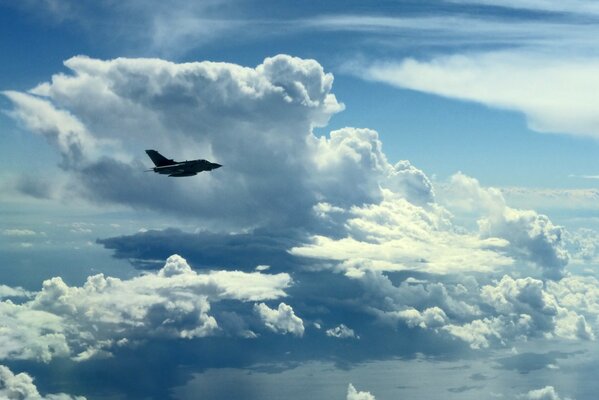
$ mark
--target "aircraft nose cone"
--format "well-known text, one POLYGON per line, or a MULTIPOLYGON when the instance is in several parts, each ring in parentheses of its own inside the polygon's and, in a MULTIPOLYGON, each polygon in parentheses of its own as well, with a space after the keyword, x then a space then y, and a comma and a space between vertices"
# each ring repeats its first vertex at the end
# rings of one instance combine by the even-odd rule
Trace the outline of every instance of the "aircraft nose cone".
POLYGON ((212 163, 212 168, 215 169, 222 167, 222 165, 217 163, 212 163))

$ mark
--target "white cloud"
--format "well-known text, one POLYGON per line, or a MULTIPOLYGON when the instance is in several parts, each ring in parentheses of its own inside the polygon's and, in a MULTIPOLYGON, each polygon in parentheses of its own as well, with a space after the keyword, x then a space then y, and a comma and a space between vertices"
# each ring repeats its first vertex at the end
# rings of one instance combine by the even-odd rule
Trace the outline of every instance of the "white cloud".
POLYGON ((347 395, 346 399, 349 400, 375 400, 375 396, 374 396, 369 392, 367 392, 357 391, 354 386, 350 383, 348 386, 347 395))
POLYGON ((11 287, 1 284, 0 285, 0 299, 7 297, 27 297, 31 296, 31 293, 20 287, 11 287))
POLYGON ((0 365, 0 398, 10 400, 85 400, 85 397, 81 396, 74 396, 63 393, 57 394, 50 394, 42 396, 35 385, 32 377, 25 373, 14 374, 10 369, 3 365, 0 365))
POLYGON ((441 335, 448 334, 467 343, 471 348, 478 349, 499 346, 508 346, 519 341, 525 341, 531 338, 561 338, 571 340, 595 340, 599 311, 599 295, 598 284, 594 278, 570 276, 557 281, 544 281, 532 278, 515 278, 505 275, 500 280, 481 285, 473 277, 459 276, 455 282, 422 282, 409 279, 396 286, 380 271, 368 271, 359 279, 366 292, 359 300, 360 310, 393 327, 399 322, 410 328, 428 329, 441 335))
POLYGON ((501 341, 502 337, 500 332, 503 326, 502 321, 496 318, 484 318, 461 325, 448 324, 442 328, 452 335, 468 343, 472 349, 478 349, 490 347, 490 340, 493 339, 501 341))
MULTIPOLYGON (((311 132, 312 127, 325 125, 332 114, 344 109, 331 92, 333 79, 316 61, 280 55, 265 60, 253 69, 225 63, 201 62, 178 64, 158 59, 119 59, 104 61, 80 56, 64 61, 71 74, 59 74, 27 93, 4 92, 14 105, 11 114, 29 130, 44 135, 63 157, 62 168, 71 179, 68 196, 77 195, 99 203, 122 204, 182 214, 213 222, 221 228, 249 228, 261 225, 304 222, 321 196, 336 198, 318 178, 335 179, 333 170, 312 168, 327 147, 327 141, 319 141, 311 132), (154 148, 175 159, 206 158, 226 166, 211 174, 206 173, 183 182, 142 173, 150 162, 142 151, 147 148, 154 148)), ((371 185, 355 192, 360 201, 369 201, 378 194, 370 191, 371 185)), ((358 169, 369 166, 353 159, 358 169)))
MULTIPOLYGON (((560 400, 562 399, 557 392, 553 386, 546 386, 546 387, 539 389, 529 391, 525 397, 526 399, 533 400, 560 400)), ((568 398, 564 398, 564 400, 568 400, 568 398)))
POLYGON ((404 270, 416 270, 443 274, 464 271, 489 271, 497 267, 512 264, 512 259, 503 255, 498 251, 507 245, 506 241, 495 238, 480 239, 476 234, 459 233, 454 230, 446 212, 441 208, 434 205, 421 207, 413 204, 390 191, 383 190, 384 199, 378 204, 366 205, 362 207, 355 206, 348 210, 350 216, 345 222, 347 236, 339 239, 316 235, 312 237, 312 243, 291 249, 292 254, 319 259, 337 261, 336 268, 351 276, 361 276, 365 270, 393 271, 404 270))
POLYGON ((340 324, 340 325, 334 328, 329 329, 325 332, 327 336, 332 337, 338 338, 342 339, 353 338, 359 339, 359 336, 356 335, 353 329, 350 328, 343 324, 340 324))
POLYGON ((536 263, 542 270, 545 276, 552 279, 560 278, 569 260, 569 255, 565 248, 565 242, 563 238, 565 231, 561 226, 554 225, 547 216, 538 213, 532 210, 520 210, 509 207, 500 191, 493 188, 483 188, 476 179, 458 173, 451 177, 446 200, 450 209, 460 211, 465 210, 478 212, 480 217, 478 221, 480 237, 485 238, 502 238, 509 242, 508 250, 510 255, 516 258, 536 263))
POLYGON ((443 310, 438 307, 430 307, 421 312, 413 308, 411 308, 394 313, 396 317, 406 322, 409 327, 413 327, 417 326, 424 329, 429 328, 433 328, 442 326, 446 324, 448 320, 448 318, 443 310))
POLYGON ((98 144, 94 137, 89 133, 83 123, 68 111, 58 109, 49 101, 28 94, 12 91, 4 91, 3 94, 15 104, 16 108, 8 113, 19 121, 29 130, 45 136, 50 143, 58 148, 63 158, 62 162, 65 167, 74 167, 95 152, 98 144))
MULTIPOLYGON (((453 176, 443 188, 441 202, 434 203, 434 190, 425 174, 409 165, 404 171, 411 171, 397 180, 402 184, 392 185, 393 178, 379 179, 381 199, 378 203, 344 208, 326 203, 315 209, 315 214, 323 221, 336 221, 347 236, 334 236, 314 235, 310 243, 290 249, 292 254, 334 262, 333 267, 351 276, 361 276, 365 270, 393 271, 410 270, 444 274, 468 271, 490 271, 513 264, 517 260, 535 263, 547 278, 557 279, 562 276, 569 259, 564 240, 565 231, 562 227, 554 225, 548 217, 531 210, 520 210, 509 207, 499 189, 481 187, 477 180, 459 173, 453 176), (471 232, 455 224, 451 215, 442 205, 477 222, 478 230, 471 232)), ((385 165, 384 160, 369 160, 372 165, 385 165)), ((388 169, 397 172, 397 168, 386 165, 388 169)), ((347 154, 343 151, 334 154, 347 154)))
POLYGON ((274 332, 280 332, 284 334, 289 333, 299 337, 303 336, 304 332, 304 327, 303 322, 300 318, 296 316, 292 307, 284 303, 280 303, 277 309, 272 309, 262 302, 254 306, 254 310, 260 317, 266 326, 274 332))
POLYGON ((425 174, 405 160, 392 165, 388 161, 382 149, 382 144, 376 131, 369 129, 360 129, 348 127, 330 132, 330 138, 322 137, 317 140, 314 161, 317 166, 317 187, 321 196, 336 206, 341 205, 358 205, 366 202, 379 201, 382 197, 380 187, 388 189, 404 197, 409 201, 416 204, 426 204, 434 201, 434 193, 431 182, 425 174))
POLYGON ((226 300, 245 302, 272 300, 285 296, 285 290, 291 283, 291 277, 285 273, 276 274, 248 273, 236 271, 216 271, 200 274, 194 272, 182 257, 170 256, 163 268, 156 273, 150 273, 126 280, 98 275, 90 276, 82 287, 70 287, 59 277, 46 280, 41 291, 35 293, 31 300, 17 304, 8 300, 0 302, 0 359, 35 359, 47 362, 56 357, 71 357, 76 360, 109 356, 110 348, 119 342, 160 337, 189 339, 218 334, 221 330, 215 317, 210 314, 210 303, 226 300))
POLYGON ((449 333, 469 343, 473 349, 488 347, 494 342, 504 345, 514 340, 542 335, 546 337, 555 336, 573 340, 595 340, 594 328, 587 321, 587 317, 596 322, 598 314, 597 290, 593 288, 593 282, 585 283, 581 277, 565 278, 558 282, 547 281, 546 286, 541 280, 530 278, 515 279, 505 275, 499 282, 483 286, 480 290, 480 303, 492 307, 493 312, 487 312, 486 317, 463 324, 449 323, 442 328, 449 333), (589 297, 583 299, 582 293, 589 287, 589 297))
POLYGON ((529 51, 499 51, 497 52, 444 56, 427 61, 408 59, 396 64, 381 64, 372 66, 367 69, 367 76, 371 79, 388 83, 403 88, 415 90, 461 100, 477 102, 492 107, 522 112, 525 116, 531 129, 543 132, 564 133, 599 137, 599 110, 593 101, 595 93, 599 90, 599 59, 590 58, 570 59, 559 58, 529 51))

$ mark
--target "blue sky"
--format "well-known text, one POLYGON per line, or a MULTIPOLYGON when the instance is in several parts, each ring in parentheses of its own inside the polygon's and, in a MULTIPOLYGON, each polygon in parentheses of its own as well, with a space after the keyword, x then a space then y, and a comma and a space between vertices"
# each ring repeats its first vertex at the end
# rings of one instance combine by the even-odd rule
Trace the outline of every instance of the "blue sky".
POLYGON ((599 298, 599 214, 597 184, 599 52, 595 42, 599 7, 590 1, 478 0, 351 2, 160 1, 92 2, 49 0, 0 3, 0 110, 0 333, 0 397, 35 399, 201 398, 212 399, 338 398, 343 399, 448 398, 592 399, 598 388, 588 372, 596 369, 599 298), (143 150, 152 147, 175 159, 207 158, 225 167, 180 180, 143 172, 152 165, 143 150))

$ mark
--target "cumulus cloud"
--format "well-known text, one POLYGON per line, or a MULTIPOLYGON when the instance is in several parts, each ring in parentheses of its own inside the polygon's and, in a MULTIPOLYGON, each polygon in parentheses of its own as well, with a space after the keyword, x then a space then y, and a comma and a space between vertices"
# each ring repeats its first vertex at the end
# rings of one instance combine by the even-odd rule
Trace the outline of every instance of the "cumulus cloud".
POLYGON ((501 238, 507 240, 509 244, 507 248, 509 254, 513 257, 533 262, 539 266, 547 278, 558 279, 563 276, 563 271, 569 260, 569 255, 565 248, 564 236, 565 232, 564 228, 553 224, 549 218, 532 210, 525 210, 515 209, 508 206, 502 194, 498 189, 481 187, 477 180, 460 173, 451 177, 449 184, 447 201, 450 208, 459 211, 465 210, 479 212, 478 224, 480 236, 484 238, 501 238))
POLYGON ((421 312, 416 309, 412 308, 397 312, 396 311, 396 316, 400 319, 406 322, 409 327, 413 327, 417 326, 424 329, 437 327, 445 325, 448 319, 444 311, 438 307, 433 307, 425 309, 421 312))
POLYGON ((525 115, 531 129, 539 131, 583 135, 595 137, 599 136, 599 122, 596 105, 591 101, 599 86, 597 76, 599 61, 594 58, 581 58, 567 59, 553 57, 542 52, 504 51, 444 56, 425 61, 406 59, 399 63, 374 65, 367 69, 367 76, 374 80, 385 82, 399 87, 467 101, 472 101, 496 108, 518 111, 525 115))
POLYGON ((428 330, 438 335, 452 337, 464 342, 474 349, 493 347, 503 347, 534 338, 560 338, 570 340, 595 340, 599 313, 599 293, 596 289, 596 279, 577 276, 566 277, 558 281, 545 281, 529 277, 517 278, 505 275, 499 280, 481 284, 471 277, 460 276, 455 279, 424 281, 408 278, 397 285, 381 272, 371 270, 358 279, 365 291, 359 301, 361 311, 373 315, 377 320, 396 328, 399 324, 411 329, 428 330))
POLYGON ((568 250, 572 258, 572 262, 582 265, 587 265, 596 263, 599 252, 599 232, 592 229, 585 228, 581 228, 574 231, 568 231, 565 237, 565 240, 568 246, 568 250))
POLYGON ((14 374, 10 369, 3 365, 0 365, 0 398, 11 400, 85 400, 85 397, 81 396, 74 396, 63 393, 57 394, 50 394, 42 396, 35 385, 31 376, 25 373, 14 374))
MULTIPOLYGON (((227 299, 244 303, 276 299, 285 296, 285 289, 292 283, 289 274, 264 274, 257 272, 247 273, 236 271, 213 271, 202 274, 195 273, 183 258, 175 255, 169 258, 161 270, 126 280, 98 275, 90 276, 82 287, 70 287, 59 277, 46 280, 41 291, 32 294, 32 299, 18 304, 8 300, 0 302, 0 330, 2 334, 0 342, 0 359, 35 359, 47 362, 56 357, 71 357, 76 360, 108 356, 111 346, 152 338, 176 338, 191 339, 223 333, 215 316, 211 315, 211 304, 227 299)), ((243 331, 229 333, 242 335, 243 331)))
POLYGON ((542 335, 546 337, 555 336, 569 339, 594 340, 595 336, 593 327, 587 321, 587 317, 596 320, 597 312, 596 291, 591 289, 589 300, 581 304, 580 294, 584 287, 578 279, 564 279, 558 282, 548 282, 546 286, 542 281, 531 278, 515 279, 505 275, 499 282, 483 286, 480 290, 480 303, 492 307, 493 312, 487 313, 486 317, 459 325, 451 323, 442 328, 449 333, 467 342, 474 348, 488 347, 493 342, 504 344, 516 339, 542 335))
POLYGON ((369 129, 360 129, 347 127, 330 133, 330 138, 321 137, 317 142, 317 156, 315 160, 318 170, 318 189, 322 196, 328 201, 337 206, 349 206, 363 203, 367 201, 379 201, 382 197, 380 187, 391 190, 415 204, 426 204, 434 201, 434 192, 431 182, 423 172, 412 165, 406 160, 398 162, 394 165, 390 164, 382 149, 382 144, 376 131, 369 129))
POLYGON ((333 261, 332 267, 351 276, 361 276, 365 270, 391 271, 410 270, 442 274, 475 271, 489 272, 522 261, 536 265, 547 279, 560 279, 569 260, 565 238, 566 233, 563 227, 554 225, 548 217, 531 210, 516 209, 508 206, 502 194, 498 189, 481 187, 477 180, 460 173, 454 175, 444 187, 439 202, 433 201, 434 190, 423 173, 410 166, 410 179, 403 178, 400 182, 413 182, 413 177, 418 177, 420 191, 382 188, 380 202, 345 208, 326 203, 316 208, 316 215, 325 222, 335 221, 338 228, 333 236, 313 235, 311 243, 291 248, 291 254, 320 260, 333 261), (456 220, 470 222, 470 225, 478 225, 478 230, 470 230, 459 225, 456 220), (406 193, 419 193, 416 200, 406 193))
MULTIPOLYGON (((44 135, 63 156, 62 166, 77 194, 98 201, 190 215, 209 226, 244 232, 235 234, 185 233, 178 231, 149 231, 131 236, 99 241, 125 259, 154 260, 179 247, 202 261, 202 267, 218 266, 227 250, 229 260, 243 260, 246 271, 213 271, 198 275, 182 257, 171 257, 161 270, 125 281, 97 274, 80 287, 70 287, 58 277, 45 282, 42 290, 24 303, 0 302, 3 319, 0 357, 49 361, 58 356, 81 360, 109 356, 113 345, 149 338, 197 338, 226 332, 241 337, 257 337, 242 314, 220 312, 227 307, 223 300, 259 304, 245 306, 266 330, 303 337, 304 321, 283 301, 273 310, 265 302, 283 298, 292 281, 288 273, 266 274, 255 265, 272 265, 273 271, 301 260, 311 266, 301 274, 330 269, 352 277, 351 283, 364 288, 358 310, 403 329, 426 330, 465 342, 473 348, 483 348, 541 336, 594 340, 597 300, 585 304, 578 298, 586 286, 563 277, 569 254, 563 249, 563 229, 538 212, 510 208, 499 190, 481 187, 479 182, 460 173, 451 178, 443 195, 439 196, 425 173, 406 161, 393 164, 386 159, 377 131, 349 127, 331 132, 330 137, 315 137, 311 128, 324 125, 342 106, 331 93, 333 78, 316 62, 281 55, 269 58, 255 68, 208 62, 177 64, 155 59, 119 59, 107 61, 76 57, 65 62, 71 73, 57 76, 27 93, 7 92, 14 105, 13 115, 29 129, 44 135), (143 162, 135 155, 144 147, 157 147, 172 157, 195 158, 200 154, 226 167, 185 182, 143 175, 143 162), (564 279, 555 282, 506 276, 494 282, 463 277, 463 272, 491 272, 522 266, 537 264, 545 278, 564 279), (386 273, 400 271, 425 278, 394 284, 386 273), (474 229, 460 227, 451 212, 470 215, 474 229), (291 225, 296 230, 287 237, 280 235, 291 225), (112 151, 116 143, 122 151, 112 151)), ((327 330, 325 335, 341 338, 358 336, 344 324, 327 330)), ((362 335, 367 331, 348 321, 362 335)))
MULTIPOLYGON (((560 400, 562 399, 557 392, 553 386, 546 386, 546 387, 539 389, 529 391, 526 395, 521 397, 531 400, 560 400)), ((564 400, 568 400, 568 398, 564 398, 564 400)))
POLYGON ((374 396, 369 392, 363 391, 357 391, 354 386, 350 383, 348 386, 347 395, 347 400, 375 400, 375 396, 374 396))
POLYGON ((27 129, 44 136, 63 157, 61 167, 70 181, 65 187, 68 196, 77 195, 98 203, 121 204, 137 208, 147 208, 196 218, 224 229, 245 229, 263 226, 305 226, 313 222, 314 208, 318 203, 327 203, 336 207, 379 202, 383 197, 382 190, 389 190, 417 205, 425 205, 435 200, 432 184, 424 173, 405 160, 392 164, 386 158, 377 132, 369 129, 345 128, 332 132, 329 137, 316 137, 312 132, 313 127, 325 125, 331 116, 344 108, 332 92, 333 77, 316 62, 278 54, 254 68, 225 63, 201 62, 178 64, 158 59, 118 59, 106 61, 78 56, 64 62, 70 74, 59 74, 26 93, 11 91, 3 92, 15 106, 9 113, 27 129), (224 164, 224 168, 183 182, 142 173, 148 162, 141 150, 151 146, 176 159, 206 158, 224 164))
MULTIPOLYGON (((311 127, 325 125, 330 116, 343 108, 331 92, 333 77, 315 61, 280 55, 266 60, 254 69, 231 64, 207 62, 177 64, 157 59, 118 59, 105 61, 78 56, 64 62, 73 74, 59 74, 27 93, 3 92, 15 104, 11 114, 29 130, 44 135, 63 157, 62 167, 72 179, 78 193, 94 201, 156 209, 217 221, 220 226, 231 225, 254 226, 267 223, 284 225, 293 215, 297 221, 305 221, 317 199, 314 164, 323 145, 311 133, 311 127), (224 164, 217 179, 215 174, 204 174, 191 181, 181 182, 143 174, 145 160, 143 149, 153 147, 176 159, 207 158, 224 164)), ((366 200, 373 194, 359 192, 366 200)))
POLYGON ((326 335, 330 337, 333 337, 341 339, 354 338, 359 339, 359 336, 356 335, 353 329, 350 328, 343 324, 341 324, 336 327, 326 330, 326 335))
POLYGON ((279 332, 284 334, 289 333, 299 337, 303 336, 304 332, 304 325, 302 319, 296 316, 292 307, 284 303, 280 303, 277 309, 272 309, 262 302, 254 306, 254 310, 259 316, 268 328, 275 332, 279 332))
POLYGON ((360 276, 367 270, 392 271, 413 270, 443 274, 462 271, 490 271, 496 267, 510 265, 513 260, 498 251, 507 245, 507 241, 491 237, 482 239, 476 234, 460 233, 454 229, 444 209, 434 206, 419 206, 409 202, 404 197, 387 190, 383 190, 384 199, 378 204, 351 207, 348 211, 349 217, 345 222, 347 236, 339 239, 320 235, 312 236, 312 243, 290 249, 292 254, 311 258, 337 261, 335 267, 349 275, 360 276))

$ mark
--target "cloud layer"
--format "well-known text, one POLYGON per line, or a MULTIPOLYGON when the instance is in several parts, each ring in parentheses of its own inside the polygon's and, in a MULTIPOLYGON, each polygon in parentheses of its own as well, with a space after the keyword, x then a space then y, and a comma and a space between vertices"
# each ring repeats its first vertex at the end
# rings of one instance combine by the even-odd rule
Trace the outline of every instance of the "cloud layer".
MULTIPOLYGON (((510 207, 499 189, 482 187, 477 180, 459 173, 447 180, 440 196, 426 174, 406 160, 392 163, 387 158, 376 130, 347 127, 318 138, 312 131, 343 108, 332 92, 333 77, 316 62, 279 54, 252 68, 231 64, 206 62, 178 64, 156 59, 118 59, 107 61, 78 57, 65 61, 70 73, 57 75, 27 93, 4 92, 14 105, 11 114, 27 129, 44 136, 62 157, 61 168, 68 180, 62 195, 81 197, 97 203, 150 209, 184 218, 203 228, 191 234, 175 229, 149 231, 97 241, 143 268, 178 250, 191 254, 196 270, 181 256, 171 256, 161 268, 130 279, 93 275, 81 286, 69 286, 60 276, 45 281, 41 290, 29 292, 19 288, 1 287, 0 318, 0 359, 49 362, 61 357, 77 362, 105 360, 150 341, 203 343, 217 337, 234 344, 244 341, 260 342, 253 351, 268 355, 264 342, 286 355, 288 345, 302 357, 326 354, 345 360, 362 360, 373 355, 393 356, 500 348, 540 338, 591 342, 596 337, 599 300, 595 281, 567 273, 570 255, 565 249, 566 231, 538 212, 510 207), (143 173, 142 148, 155 147, 174 159, 203 157, 224 164, 223 169, 188 180, 175 180, 143 173)), ((348 398, 369 399, 373 396, 349 386, 348 398)), ((32 236, 22 230, 4 230, 5 237, 32 236)))
MULTIPOLYGON (((31 295, 31 299, 21 303, 15 303, 10 300, 0 301, 0 329, 3 333, 0 343, 0 359, 32 359, 47 362, 56 357, 70 357, 78 361, 96 357, 108 357, 112 347, 126 346, 151 338, 189 339, 224 334, 244 336, 256 336, 251 331, 237 327, 220 326, 218 320, 211 312, 211 304, 223 301, 244 303, 277 299, 286 295, 285 290, 291 283, 291 277, 285 273, 277 274, 247 273, 236 271, 215 271, 203 274, 195 273, 183 258, 176 255, 169 257, 164 267, 155 273, 150 273, 128 280, 106 277, 102 274, 89 277, 83 287, 70 287, 59 276, 45 281, 42 290, 31 295)), ((291 332, 302 335, 303 329, 301 322, 293 313, 289 306, 284 305, 283 313, 291 318, 291 332), (285 306, 291 310, 290 315, 285 313, 285 306)), ((273 324, 276 328, 284 319, 279 317, 273 324)))

